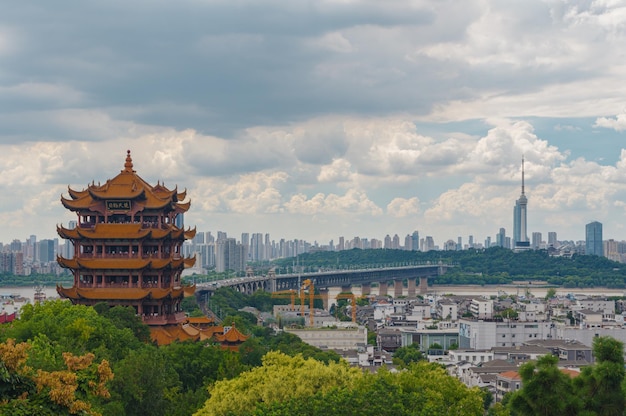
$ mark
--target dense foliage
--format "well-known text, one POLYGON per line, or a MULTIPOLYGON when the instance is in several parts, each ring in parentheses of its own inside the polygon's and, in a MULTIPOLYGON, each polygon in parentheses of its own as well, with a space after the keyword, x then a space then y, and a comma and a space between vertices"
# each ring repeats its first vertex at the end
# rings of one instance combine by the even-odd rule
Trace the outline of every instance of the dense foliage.
MULTIPOLYGON (((295 335, 283 333, 276 335, 271 329, 256 326, 256 318, 252 321, 243 319, 240 312, 225 317, 225 322, 237 321, 238 329, 251 334, 251 338, 236 351, 225 350, 208 342, 176 342, 166 346, 157 347, 149 341, 149 330, 131 308, 116 307, 110 308, 105 304, 98 304, 94 308, 76 305, 60 300, 53 300, 38 304, 29 304, 24 307, 20 319, 0 327, 0 414, 25 415, 70 414, 77 408, 85 414, 120 415, 190 415, 202 407, 209 397, 208 387, 219 380, 231 379, 261 364, 262 357, 269 351, 281 351, 286 354, 311 357, 326 363, 339 362, 339 356, 331 352, 325 352, 304 343, 295 335)), ((232 290, 228 289, 223 291, 229 297, 232 290)), ((246 303, 246 295, 242 296, 244 307, 246 303)))
POLYGON ((573 415, 623 415, 626 409, 625 374, 622 343, 610 337, 599 337, 594 339, 593 350, 596 363, 583 369, 579 375, 573 379, 558 368, 559 358, 548 354, 535 361, 523 364, 519 371, 523 384, 521 389, 506 396, 502 402, 506 405, 494 408, 492 414, 519 416, 544 415, 548 416, 573 415))
MULTIPOLYGON (((440 262, 455 265, 447 273, 433 280, 433 284, 504 284, 519 280, 542 280, 554 285, 562 285, 566 287, 592 287, 597 286, 617 288, 626 287, 626 266, 603 257, 595 256, 575 255, 570 258, 549 256, 546 250, 531 250, 518 253, 499 247, 494 247, 484 250, 440 251, 421 252, 400 250, 361 250, 357 249, 334 252, 319 252, 302 254, 298 258, 298 263, 304 272, 313 272, 324 269, 361 268, 408 265, 429 262, 436 264, 440 262)), ((293 259, 281 259, 274 262, 279 271, 292 272, 296 269, 293 264, 293 259)))
POLYGON ((211 397, 196 415, 201 416, 240 415, 372 415, 437 415, 450 414, 461 415, 483 415, 483 394, 477 389, 469 389, 456 379, 449 376, 441 366, 424 362, 411 366, 408 370, 397 373, 382 370, 373 374, 349 367, 345 362, 324 364, 313 359, 305 359, 300 356, 290 357, 273 351, 264 357, 262 366, 242 374, 238 378, 217 382, 211 389, 211 397))

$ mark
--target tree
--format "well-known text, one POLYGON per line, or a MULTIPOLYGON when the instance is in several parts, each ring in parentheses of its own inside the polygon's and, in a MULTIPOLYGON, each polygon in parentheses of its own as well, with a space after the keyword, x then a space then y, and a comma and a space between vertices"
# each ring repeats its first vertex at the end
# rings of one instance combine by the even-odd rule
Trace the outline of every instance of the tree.
POLYGON ((519 372, 523 385, 521 389, 511 394, 508 401, 508 407, 514 415, 533 415, 558 416, 568 414, 576 414, 580 406, 577 396, 574 392, 570 378, 557 368, 558 357, 551 355, 544 355, 536 361, 526 363, 521 366, 519 372))
POLYGON ((330 416, 354 415, 371 416, 383 414, 390 415, 426 415, 452 414, 462 416, 483 415, 483 404, 482 393, 477 389, 469 389, 458 380, 448 375, 441 366, 424 362, 410 366, 407 370, 393 373, 383 368, 373 374, 349 367, 345 362, 325 364, 312 359, 305 359, 300 356, 291 357, 275 352, 270 352, 264 358, 263 366, 242 374, 236 379, 217 382, 210 390, 211 397, 196 415, 201 416, 214 415, 262 415, 285 416, 297 414, 314 416, 322 414, 330 416))
POLYGON ((583 368, 580 376, 575 379, 575 384, 581 396, 585 398, 584 403, 584 409, 598 415, 623 415, 626 408, 626 398, 622 386, 625 374, 623 352, 623 343, 607 336, 594 338, 593 345, 593 351, 597 363, 593 366, 583 368))
POLYGON ((314 416, 322 414, 332 416, 354 415, 367 416, 390 415, 394 416, 415 415, 425 416, 449 414, 458 415, 483 415, 482 394, 478 389, 469 389, 456 379, 450 376, 438 365, 423 362, 398 373, 392 373, 384 368, 374 374, 366 373, 354 379, 350 385, 336 387, 325 392, 319 391, 310 397, 289 398, 285 401, 258 404, 254 412, 255 415, 289 416, 294 414, 314 416))
POLYGON ((556 295, 556 289, 551 287, 551 288, 548 289, 545 298, 545 300, 548 300, 554 298, 556 295))
POLYGON ((282 353, 273 351, 266 354, 263 360, 263 365, 242 374, 235 379, 218 381, 210 389, 210 398, 196 415, 201 416, 237 414, 245 414, 262 402, 269 403, 276 401, 285 401, 291 398, 304 397, 310 397, 318 391, 327 391, 335 387, 345 385, 355 378, 361 375, 361 371, 349 367, 346 362, 338 363, 331 362, 327 365, 313 359, 305 359, 300 355, 290 357, 282 353))
POLYGON ((25 342, 17 343, 12 339, 0 344, 0 414, 28 414, 47 415, 72 414, 99 415, 97 408, 101 405, 101 400, 109 398, 108 383, 114 378, 107 361, 103 360, 98 364, 94 362, 94 355, 90 353, 78 357, 70 353, 63 353, 64 369, 49 371, 34 368, 28 364, 31 345, 25 342))
POLYGON ((147 345, 139 349, 131 351, 128 356, 116 364, 114 368, 116 376, 112 384, 111 392, 112 397, 119 402, 108 408, 108 414, 123 414, 131 416, 138 415, 168 415, 176 404, 175 395, 180 389, 181 385, 178 375, 168 362, 162 351, 152 345, 147 345))
POLYGON ((404 368, 408 367, 412 363, 417 362, 425 359, 422 353, 419 349, 419 344, 411 344, 404 347, 399 348, 394 352, 392 360, 393 364, 399 366, 400 368, 404 368))
MULTIPOLYGON (((112 320, 98 314, 94 308, 82 305, 73 305, 69 302, 61 300, 51 300, 43 303, 33 304, 28 304, 24 306, 19 320, 14 321, 10 327, 4 328, 0 335, 0 340, 14 339, 18 342, 33 340, 39 336, 48 340, 57 355, 57 361, 62 363, 61 352, 70 352, 76 355, 82 355, 88 352, 94 353, 97 359, 106 359, 112 362, 123 358, 133 349, 139 348, 143 343, 135 335, 132 330, 126 327, 120 328, 112 320)), ((118 323, 125 320, 122 316, 127 316, 127 310, 112 308, 111 310, 119 311, 120 315, 114 318, 118 323)), ((133 317, 126 321, 131 322, 137 318, 133 317)))

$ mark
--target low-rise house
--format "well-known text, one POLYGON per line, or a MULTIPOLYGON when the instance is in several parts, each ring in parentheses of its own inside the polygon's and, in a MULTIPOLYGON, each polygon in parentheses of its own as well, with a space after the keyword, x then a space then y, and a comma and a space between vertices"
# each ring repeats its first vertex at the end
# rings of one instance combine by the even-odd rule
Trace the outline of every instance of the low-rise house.
POLYGON ((526 342, 526 345, 536 346, 547 349, 554 355, 558 356, 560 360, 577 362, 584 361, 591 364, 593 360, 592 348, 585 344, 577 340, 572 339, 568 340, 561 340, 553 339, 551 340, 533 340, 526 342))
POLYGON ((489 350, 481 350, 461 349, 456 350, 450 350, 448 353, 448 361, 455 363, 461 363, 463 362, 468 363, 474 366, 480 364, 490 361, 494 360, 495 355, 493 351, 489 350))
POLYGON ((402 346, 402 336, 400 328, 383 328, 377 331, 377 344, 380 350, 393 352, 402 346))
POLYGON ((458 304, 450 299, 442 298, 437 302, 436 309, 437 316, 441 319, 456 321, 458 320, 458 304))
POLYGON ((493 300, 489 299, 479 298, 473 298, 470 304, 470 311, 476 319, 489 319, 493 318, 493 313, 494 309, 493 304, 493 300))
POLYGON ((521 377, 517 371, 513 370, 509 370, 496 375, 496 379, 495 400, 497 402, 501 401, 505 394, 510 392, 514 392, 520 389, 522 385, 521 377))

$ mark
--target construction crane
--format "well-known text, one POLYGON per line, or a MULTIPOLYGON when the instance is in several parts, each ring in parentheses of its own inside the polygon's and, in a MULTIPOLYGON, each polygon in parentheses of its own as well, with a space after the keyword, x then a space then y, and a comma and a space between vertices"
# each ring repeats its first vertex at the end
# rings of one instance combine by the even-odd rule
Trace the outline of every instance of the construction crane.
POLYGON ((314 283, 309 279, 307 279, 302 282, 300 289, 300 296, 301 316, 305 316, 305 309, 304 309, 306 293, 305 294, 305 289, 308 289, 309 311, 310 326, 313 327, 314 325, 314 303, 315 299, 320 299, 325 300, 327 296, 323 295, 316 295, 314 289, 314 283))
POLYGON ((273 292, 271 295, 272 298, 290 298, 290 302, 291 310, 295 310, 295 302, 296 294, 297 292, 295 290, 291 289, 292 290, 273 292))
POLYGON ((356 302, 357 296, 352 293, 339 293, 336 297, 337 300, 342 299, 350 299, 351 301, 351 310, 352 322, 356 324, 356 311, 357 313, 356 302))

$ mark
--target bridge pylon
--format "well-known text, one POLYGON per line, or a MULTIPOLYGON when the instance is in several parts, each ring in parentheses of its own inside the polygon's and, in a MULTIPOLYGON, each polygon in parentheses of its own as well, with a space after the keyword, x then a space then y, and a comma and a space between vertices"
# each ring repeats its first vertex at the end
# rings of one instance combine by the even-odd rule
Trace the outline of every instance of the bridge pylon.
POLYGON ((410 278, 407 280, 408 292, 408 296, 411 297, 415 297, 416 295, 416 278, 410 278))

